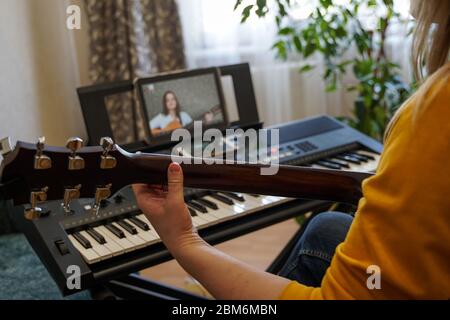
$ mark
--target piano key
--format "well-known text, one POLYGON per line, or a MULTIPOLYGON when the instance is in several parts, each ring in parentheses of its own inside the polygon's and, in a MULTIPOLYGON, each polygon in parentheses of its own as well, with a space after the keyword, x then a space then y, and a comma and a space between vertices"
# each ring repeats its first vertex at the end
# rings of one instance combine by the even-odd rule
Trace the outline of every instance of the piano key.
POLYGON ((139 228, 143 230, 143 231, 147 231, 151 229, 150 228, 148 224, 140 220, 139 218, 135 217, 130 217, 129 220, 130 221, 139 228))
POLYGON ((208 211, 206 207, 192 200, 190 202, 189 200, 186 204, 195 210, 202 213, 207 213, 208 211))
POLYGON ((334 156, 338 159, 341 160, 355 164, 359 164, 362 162, 357 159, 353 157, 346 155, 339 154, 339 155, 334 156))
POLYGON ((210 196, 215 199, 225 204, 230 205, 230 206, 234 204, 233 200, 230 199, 225 196, 221 195, 217 193, 211 193, 210 196))
MULTIPOLYGON (((365 156, 367 153, 367 158, 368 160, 364 162, 359 160, 355 161, 347 161, 348 167, 349 168, 343 168, 343 170, 368 172, 375 171, 378 165, 379 159, 379 155, 374 153, 371 153, 367 151, 362 151, 358 150, 358 152, 362 152, 365 156), (374 158, 376 160, 371 160, 370 158, 374 158)), ((333 160, 338 161, 344 161, 346 160, 341 160, 334 158, 333 159, 333 160)))
POLYGON ((94 238, 93 238, 85 231, 81 231, 80 234, 90 241, 92 244, 92 248, 99 256, 101 260, 107 259, 113 256, 112 252, 108 250, 106 246, 97 243, 94 238))
POLYGON ((142 213, 134 217, 137 219, 138 219, 143 222, 147 224, 149 228, 149 232, 153 233, 156 238, 160 239, 160 237, 156 231, 156 230, 151 224, 147 218, 143 213, 142 213))
POLYGON ((371 160, 376 160, 376 159, 378 155, 379 154, 374 154, 368 151, 361 150, 357 150, 359 151, 355 152, 356 154, 365 156, 366 157, 371 160))
POLYGON ((105 238, 100 234, 93 229, 94 228, 88 227, 86 230, 86 231, 97 243, 101 244, 105 244, 106 242, 105 238))
POLYGON ((108 237, 112 240, 124 250, 127 252, 134 250, 135 246, 135 245, 126 238, 124 237, 119 237, 115 234, 110 231, 106 226, 101 226, 97 227, 97 231, 98 230, 104 235, 108 237))
POLYGON ((240 194, 239 193, 229 192, 222 191, 219 193, 228 197, 241 202, 245 201, 244 197, 240 194))
POLYGON ((109 223, 105 225, 106 228, 118 238, 125 238, 125 233, 121 230, 114 226, 113 224, 109 223))
MULTIPOLYGON (((137 234, 138 236, 147 242, 153 242, 157 239, 160 237, 155 236, 155 234, 149 230, 145 231, 146 230, 139 230, 139 231, 137 234)), ((124 221, 130 224, 133 222, 128 219, 124 219, 124 221)))
POLYGON ((92 244, 83 236, 78 232, 74 232, 73 234, 72 232, 73 237, 86 249, 88 249, 92 248, 92 244))
POLYGON ((331 169, 340 170, 341 168, 341 166, 337 164, 332 163, 324 160, 320 160, 316 162, 317 164, 325 167, 331 169))
POLYGON ((243 201, 236 202, 235 205, 240 207, 245 211, 243 212, 247 211, 252 210, 261 206, 261 201, 263 198, 264 197, 254 198, 249 195, 244 194, 240 194, 241 198, 242 196, 243 201))
POLYGON ((203 198, 200 198, 196 199, 197 202, 204 205, 205 206, 213 210, 217 210, 218 208, 217 204, 216 204, 213 202, 203 198))
POLYGON ((134 226, 130 224, 126 221, 124 219, 116 221, 117 224, 129 233, 133 235, 136 235, 138 232, 134 226))
POLYGON ((146 241, 141 238, 136 234, 132 234, 127 231, 124 229, 118 224, 117 225, 114 221, 113 225, 120 230, 122 230, 125 234, 126 239, 128 240, 136 246, 136 249, 144 247, 147 244, 146 241))
POLYGON ((76 248, 87 263, 91 264, 100 261, 100 258, 96 252, 91 248, 87 249, 83 247, 80 243, 73 235, 74 234, 71 234, 67 236, 71 242, 75 248, 76 248))
POLYGON ((257 206, 266 206, 275 202, 278 201, 277 198, 272 197, 274 196, 257 195, 257 197, 254 196, 256 195, 251 195, 250 194, 251 198, 247 197, 247 199, 251 199, 252 201, 253 202, 257 204, 257 206))
POLYGON ((199 211, 196 209, 194 210, 197 212, 197 216, 203 220, 205 220, 207 222, 213 222, 217 220, 217 219, 216 215, 211 214, 216 211, 211 210, 211 212, 206 212, 206 213, 199 211))
POLYGON ((207 221, 202 219, 197 215, 200 213, 198 213, 193 209, 189 207, 187 207, 191 216, 192 224, 193 222, 194 227, 198 227, 203 225, 207 223, 207 221))
POLYGON ((197 212, 192 208, 188 206, 187 207, 189 212, 191 216, 192 217, 193 217, 197 216, 197 212))
POLYGON ((212 211, 211 210, 210 214, 217 217, 218 218, 223 218, 240 214, 245 210, 241 207, 243 206, 235 205, 232 201, 233 205, 229 205, 219 200, 215 199, 212 195, 209 195, 202 198, 213 202, 218 206, 218 210, 212 211))
POLYGON ((366 162, 370 160, 366 157, 362 155, 357 154, 352 152, 348 152, 343 155, 345 155, 355 158, 363 162, 366 162))
POLYGON ((192 217, 193 226, 197 228, 202 227, 210 223, 211 221, 206 220, 198 216, 194 216, 196 217, 192 217))
POLYGON ((327 158, 326 161, 332 163, 338 164, 339 165, 343 168, 348 168, 346 169, 350 168, 350 166, 347 162, 340 160, 339 160, 335 158, 327 158))
POLYGON ((98 233, 103 237, 104 237, 106 242, 105 243, 104 245, 110 250, 114 257, 115 256, 116 256, 126 252, 125 248, 124 248, 117 243, 105 233, 102 231, 100 227, 97 227, 93 229, 98 233))

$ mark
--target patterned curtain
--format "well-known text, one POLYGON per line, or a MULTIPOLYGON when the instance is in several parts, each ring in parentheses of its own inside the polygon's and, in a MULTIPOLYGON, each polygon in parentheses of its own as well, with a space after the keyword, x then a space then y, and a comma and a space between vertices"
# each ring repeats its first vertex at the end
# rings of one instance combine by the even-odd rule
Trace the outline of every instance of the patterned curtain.
MULTIPOLYGON (((185 68, 185 59, 182 33, 176 0, 85 0, 86 9, 89 23, 90 45, 90 77, 93 83, 105 83, 123 80, 131 80, 137 77, 147 76, 153 73, 181 69, 185 68)), ((109 97, 106 102, 115 141, 120 144, 128 143, 145 138, 142 116, 142 109, 138 105, 133 93, 129 93, 109 97)))

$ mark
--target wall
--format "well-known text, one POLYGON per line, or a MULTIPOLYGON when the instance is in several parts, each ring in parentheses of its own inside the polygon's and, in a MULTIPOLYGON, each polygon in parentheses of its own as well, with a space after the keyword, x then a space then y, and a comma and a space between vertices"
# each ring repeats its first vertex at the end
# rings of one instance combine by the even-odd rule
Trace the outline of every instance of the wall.
POLYGON ((0 7, 0 137, 10 136, 17 139, 33 142, 39 135, 45 135, 49 144, 63 145, 68 137, 75 135, 85 137, 86 135, 75 87, 88 83, 88 51, 87 24, 83 21, 81 30, 71 31, 66 28, 66 9, 72 0, 1 0, 0 7))

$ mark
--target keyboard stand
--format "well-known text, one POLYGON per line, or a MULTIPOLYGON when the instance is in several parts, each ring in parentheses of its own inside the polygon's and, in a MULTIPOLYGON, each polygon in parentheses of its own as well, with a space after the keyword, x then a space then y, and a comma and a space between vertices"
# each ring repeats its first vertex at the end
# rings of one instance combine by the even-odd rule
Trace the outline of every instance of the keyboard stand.
POLYGON ((101 292, 98 288, 91 291, 94 299, 140 300, 208 300, 207 298, 158 282, 140 276, 136 274, 132 274, 127 276, 114 280, 108 282, 102 289, 106 291, 101 292))

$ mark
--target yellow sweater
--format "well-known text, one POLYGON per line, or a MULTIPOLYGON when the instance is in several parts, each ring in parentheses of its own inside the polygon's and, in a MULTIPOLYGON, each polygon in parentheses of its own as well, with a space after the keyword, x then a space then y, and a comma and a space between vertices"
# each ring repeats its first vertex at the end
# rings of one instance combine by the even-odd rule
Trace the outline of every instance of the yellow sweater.
POLYGON ((431 79, 422 86, 430 88, 419 99, 418 95, 411 98, 403 107, 386 140, 385 146, 376 175, 363 182, 363 197, 360 201, 354 221, 344 242, 338 246, 330 267, 327 271, 320 288, 307 287, 296 282, 291 282, 281 295, 282 299, 426 299, 434 298, 450 299, 450 64, 447 64, 431 79), (373 271, 367 272, 367 268, 374 265, 379 267, 381 289, 368 289, 367 282, 374 285, 373 271))

